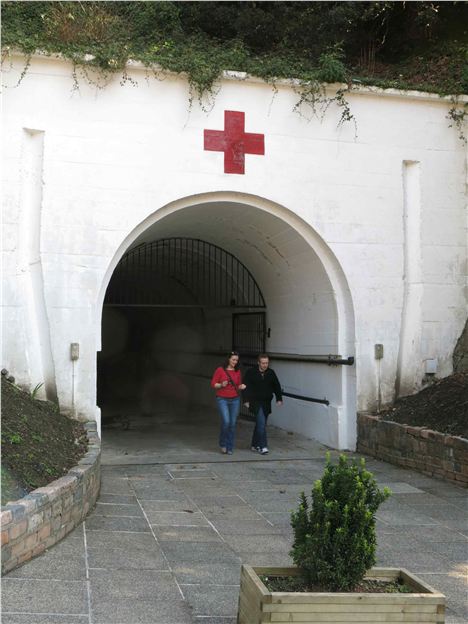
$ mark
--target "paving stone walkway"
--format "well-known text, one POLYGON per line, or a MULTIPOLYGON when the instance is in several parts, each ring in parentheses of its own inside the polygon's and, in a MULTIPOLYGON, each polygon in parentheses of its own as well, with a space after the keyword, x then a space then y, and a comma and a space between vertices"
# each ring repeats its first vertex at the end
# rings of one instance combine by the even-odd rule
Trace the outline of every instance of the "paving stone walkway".
MULTIPOLYGON (((117 437, 113 438, 113 452, 105 444, 103 455, 109 463, 102 468, 102 489, 98 504, 88 519, 63 541, 38 558, 15 570, 3 579, 2 624, 235 624, 241 563, 288 565, 291 542, 290 515, 302 490, 310 491, 312 482, 322 474, 326 448, 311 440, 272 428, 270 440, 273 452, 265 458, 246 450, 251 423, 240 423, 238 444, 244 448, 230 457, 218 455, 204 429, 177 449, 175 444, 168 452, 173 457, 191 457, 191 461, 154 463, 136 463, 143 455, 148 462, 148 451, 136 452, 136 439, 125 438, 121 450, 117 449, 117 437), (128 465, 111 465, 126 453, 128 465)), ((447 595, 447 624, 462 624, 468 621, 467 592, 468 516, 466 490, 370 458, 367 465, 376 475, 381 486, 388 485, 394 494, 378 511, 378 564, 407 567, 447 595)))

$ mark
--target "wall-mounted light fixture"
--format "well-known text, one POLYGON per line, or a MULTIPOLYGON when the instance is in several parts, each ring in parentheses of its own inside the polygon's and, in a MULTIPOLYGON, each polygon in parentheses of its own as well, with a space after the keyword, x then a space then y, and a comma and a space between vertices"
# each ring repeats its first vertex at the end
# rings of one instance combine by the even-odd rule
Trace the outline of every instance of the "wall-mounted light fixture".
POLYGON ((75 361, 79 359, 79 343, 71 343, 70 346, 70 357, 72 361, 75 361))

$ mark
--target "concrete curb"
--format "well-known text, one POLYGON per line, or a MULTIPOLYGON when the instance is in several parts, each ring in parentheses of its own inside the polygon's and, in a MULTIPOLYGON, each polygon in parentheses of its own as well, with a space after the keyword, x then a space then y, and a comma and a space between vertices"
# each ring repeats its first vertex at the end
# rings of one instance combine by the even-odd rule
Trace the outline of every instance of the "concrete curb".
POLYGON ((83 521, 95 504, 100 488, 100 464, 101 448, 95 421, 84 422, 89 443, 87 452, 75 467, 71 468, 65 476, 31 492, 26 496, 3 507, 0 512, 2 573, 6 573, 39 554, 59 541, 83 521))

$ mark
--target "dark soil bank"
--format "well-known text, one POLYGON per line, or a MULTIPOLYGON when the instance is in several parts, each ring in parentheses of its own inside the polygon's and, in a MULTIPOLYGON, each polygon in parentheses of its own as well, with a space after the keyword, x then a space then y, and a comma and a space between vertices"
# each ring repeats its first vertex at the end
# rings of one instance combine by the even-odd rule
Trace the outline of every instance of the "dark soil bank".
POLYGON ((30 491, 45 485, 62 476, 79 461, 86 451, 87 447, 86 433, 83 425, 60 414, 56 405, 50 402, 36 400, 13 384, 8 382, 2 376, 1 383, 2 417, 1 445, 2 453, 2 504, 20 498, 30 491))
POLYGON ((468 438, 468 372, 454 374, 438 381, 414 395, 401 398, 395 403, 394 407, 380 414, 381 418, 413 426, 422 426, 439 432, 468 438))

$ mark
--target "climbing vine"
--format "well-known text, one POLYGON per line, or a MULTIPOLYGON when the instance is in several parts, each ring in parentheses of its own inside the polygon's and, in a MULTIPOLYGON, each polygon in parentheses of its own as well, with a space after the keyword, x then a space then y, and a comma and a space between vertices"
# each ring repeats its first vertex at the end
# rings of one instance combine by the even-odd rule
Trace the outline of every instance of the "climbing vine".
MULTIPOLYGON (((121 73, 121 84, 134 83, 125 68, 130 59, 144 63, 148 76, 160 77, 160 69, 186 75, 190 89, 190 100, 197 98, 207 107, 216 94, 216 83, 224 70, 234 70, 262 78, 275 89, 279 80, 294 78, 299 98, 295 110, 301 113, 308 106, 316 116, 322 116, 333 103, 340 112, 340 122, 356 122, 345 95, 354 84, 420 90, 459 95, 468 91, 467 32, 461 26, 466 9, 463 2, 423 2, 413 3, 391 2, 160 2, 156 1, 84 2, 39 2, 7 1, 2 3, 2 44, 4 60, 12 49, 25 53, 26 63, 20 79, 27 73, 31 56, 36 50, 48 54, 59 54, 71 61, 75 89, 83 80, 103 88, 116 73, 121 73), (331 94, 329 83, 346 84, 331 94)), ((463 124, 464 109, 455 106, 449 115, 454 125, 460 129, 463 124)))
POLYGON ((450 120, 449 127, 455 127, 458 132, 458 136, 461 141, 466 144, 467 142, 467 138, 465 132, 465 124, 468 117, 468 102, 460 103, 459 99, 453 96, 451 99, 452 105, 447 114, 447 118, 450 120))

